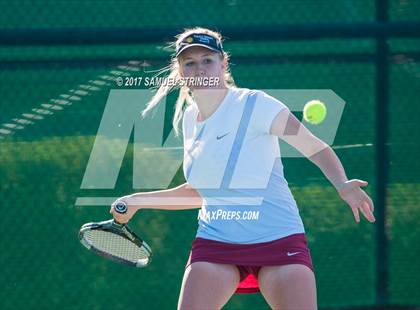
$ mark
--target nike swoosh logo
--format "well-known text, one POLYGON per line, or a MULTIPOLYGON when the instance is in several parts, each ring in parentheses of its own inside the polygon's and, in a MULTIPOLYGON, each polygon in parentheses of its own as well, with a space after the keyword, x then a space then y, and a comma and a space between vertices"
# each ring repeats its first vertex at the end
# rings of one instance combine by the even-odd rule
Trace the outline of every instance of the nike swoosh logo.
POLYGON ((230 133, 230 132, 227 133, 223 135, 215 137, 217 138, 217 140, 223 139, 222 138, 224 137, 230 133))
POLYGON ((287 256, 293 256, 300 253, 302 252, 287 252, 287 256))

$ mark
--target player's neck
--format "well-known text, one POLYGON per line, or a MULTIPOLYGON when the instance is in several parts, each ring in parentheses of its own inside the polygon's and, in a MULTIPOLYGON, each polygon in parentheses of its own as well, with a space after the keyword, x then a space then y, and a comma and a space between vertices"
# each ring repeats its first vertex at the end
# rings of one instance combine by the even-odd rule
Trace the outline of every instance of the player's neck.
POLYGON ((212 89, 199 89, 193 90, 193 94, 194 100, 197 105, 199 112, 198 121, 203 121, 210 117, 217 109, 227 94, 229 88, 220 88, 216 89, 214 88, 212 89))

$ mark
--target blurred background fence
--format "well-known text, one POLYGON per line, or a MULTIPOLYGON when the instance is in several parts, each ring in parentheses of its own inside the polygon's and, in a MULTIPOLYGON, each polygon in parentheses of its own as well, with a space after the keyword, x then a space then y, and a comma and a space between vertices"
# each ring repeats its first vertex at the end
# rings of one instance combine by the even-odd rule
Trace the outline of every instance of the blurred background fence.
MULTIPOLYGON (((139 190, 133 187, 133 144, 129 144, 115 189, 81 189, 81 183, 110 90, 117 88, 114 79, 119 76, 148 76, 168 64, 170 53, 163 47, 178 33, 188 26, 204 26, 221 31, 227 38, 223 47, 231 54, 231 69, 237 86, 260 89, 331 89, 347 102, 333 146, 350 177, 369 181, 368 192, 375 200, 377 223, 354 223, 351 213, 319 170, 305 158, 284 158, 285 174, 299 207, 306 229, 317 278, 319 307, 323 309, 420 307, 420 200, 419 196, 420 150, 420 0, 388 0, 252 1, 246 0, 190 1, 79 0, 59 1, 47 0, 25 1, 0 1, 0 198, 2 211, 0 239, 2 243, 0 309, 172 309, 176 307, 183 271, 197 225, 197 211, 143 211, 132 220, 131 226, 142 234, 154 249, 154 262, 147 269, 135 270, 99 258, 82 248, 77 238, 78 229, 84 222, 108 219, 108 206, 75 206, 77 197, 98 196, 119 196, 139 190)), ((260 294, 234 296, 224 309, 269 309, 260 294)), ((175 93, 168 98, 164 138, 168 135, 175 93)), ((185 182, 180 169, 170 184, 174 186, 185 182)))

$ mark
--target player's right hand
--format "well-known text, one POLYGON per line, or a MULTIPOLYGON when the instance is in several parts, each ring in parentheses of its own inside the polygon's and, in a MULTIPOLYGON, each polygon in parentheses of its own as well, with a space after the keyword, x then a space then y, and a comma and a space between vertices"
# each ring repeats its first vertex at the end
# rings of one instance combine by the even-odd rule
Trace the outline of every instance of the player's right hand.
POLYGON ((124 198, 126 198, 127 197, 122 197, 120 198, 119 198, 114 202, 112 204, 109 212, 113 217, 115 221, 121 224, 126 224, 133 216, 136 212, 137 210, 134 206, 129 204, 124 198), (117 212, 114 207, 118 202, 123 202, 127 205, 128 209, 126 213, 122 214, 117 212))

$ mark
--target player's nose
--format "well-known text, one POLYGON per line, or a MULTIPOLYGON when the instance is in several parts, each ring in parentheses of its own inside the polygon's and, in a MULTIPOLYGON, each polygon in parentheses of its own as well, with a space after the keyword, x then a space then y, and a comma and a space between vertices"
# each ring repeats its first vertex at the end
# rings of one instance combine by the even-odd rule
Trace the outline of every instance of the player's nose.
POLYGON ((199 68, 197 71, 197 72, 196 76, 199 77, 206 76, 206 71, 203 69, 199 68))
POLYGON ((203 64, 199 64, 197 67, 197 69, 196 76, 200 77, 201 76, 206 76, 206 72, 207 73, 205 68, 203 64))

